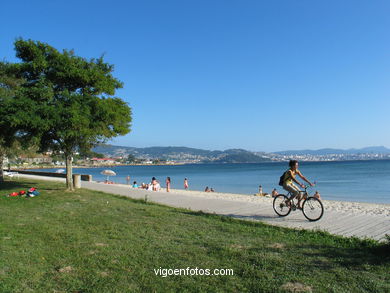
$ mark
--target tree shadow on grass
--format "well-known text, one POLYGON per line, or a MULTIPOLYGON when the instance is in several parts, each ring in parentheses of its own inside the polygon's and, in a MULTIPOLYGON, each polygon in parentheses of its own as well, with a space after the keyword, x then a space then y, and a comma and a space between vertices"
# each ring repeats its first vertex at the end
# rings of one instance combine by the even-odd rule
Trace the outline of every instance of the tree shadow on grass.
MULTIPOLYGON (((365 270, 364 265, 373 265, 390 264, 390 243, 379 243, 373 240, 362 240, 355 238, 341 238, 340 241, 343 245, 338 246, 323 244, 325 245, 300 245, 296 247, 297 252, 303 257, 319 259, 324 258, 332 260, 340 265, 356 270, 365 270)), ((317 267, 323 265, 320 263, 310 262, 309 266, 317 267)))
MULTIPOLYGON (((293 233, 298 233, 302 236, 302 240, 291 248, 302 257, 304 257, 316 259, 308 265, 316 268, 329 269, 337 264, 359 270, 363 270, 365 265, 369 265, 390 264, 390 238, 385 242, 380 242, 370 239, 363 240, 356 237, 345 237, 333 235, 324 231, 298 230, 289 228, 273 226, 276 229, 281 229, 293 233), (317 243, 319 238, 324 237, 323 245, 317 243), (311 244, 301 245, 304 243, 309 243, 314 239, 316 244, 311 244), (331 261, 317 261, 323 258, 331 261)), ((223 215, 207 213, 200 211, 180 211, 180 213, 189 215, 207 217, 212 217, 217 218, 225 222, 238 222, 245 225, 256 226, 261 226, 268 225, 255 221, 239 221, 243 219, 248 220, 260 220, 265 217, 260 216, 256 217, 252 216, 223 215)), ((263 251, 263 248, 252 248, 260 253, 263 251)))
POLYGON ((34 182, 21 182, 9 181, 5 181, 0 183, 0 190, 20 189, 30 188, 37 184, 34 182))
MULTIPOLYGON (((28 189, 32 187, 36 187, 41 183, 39 183, 32 181, 4 181, 0 183, 0 191, 3 190, 12 190, 14 189, 19 190, 24 189, 28 189)), ((54 191, 61 190, 65 189, 60 186, 56 187, 49 187, 41 188, 48 191, 54 191)))

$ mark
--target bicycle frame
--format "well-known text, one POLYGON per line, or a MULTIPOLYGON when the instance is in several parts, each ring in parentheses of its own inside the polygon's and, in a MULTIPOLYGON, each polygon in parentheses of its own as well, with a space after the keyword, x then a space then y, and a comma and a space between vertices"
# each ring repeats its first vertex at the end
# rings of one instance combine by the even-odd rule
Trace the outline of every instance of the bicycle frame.
POLYGON ((299 190, 299 195, 293 196, 291 192, 286 193, 288 195, 280 194, 274 198, 273 205, 274 210, 278 215, 283 217, 289 215, 290 211, 294 211, 298 209, 302 210, 303 215, 310 221, 317 221, 322 217, 324 210, 323 206, 320 199, 314 196, 310 196, 307 190, 308 186, 304 186, 304 190, 299 190))
POLYGON ((303 190, 299 190, 299 194, 298 195, 293 197, 294 198, 291 198, 292 194, 289 190, 286 196, 292 201, 298 197, 303 194, 303 197, 299 200, 303 200, 309 197, 309 195, 307 191, 307 190, 309 186, 305 186, 304 188, 304 192, 303 190))

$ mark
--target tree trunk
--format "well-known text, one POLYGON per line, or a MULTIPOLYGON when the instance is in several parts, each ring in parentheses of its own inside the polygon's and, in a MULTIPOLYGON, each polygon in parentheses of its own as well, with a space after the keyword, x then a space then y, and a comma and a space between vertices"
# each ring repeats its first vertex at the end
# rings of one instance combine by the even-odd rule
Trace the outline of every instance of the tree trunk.
POLYGON ((4 154, 2 153, 0 153, 0 182, 3 182, 4 180, 3 165, 4 154))
POLYGON ((65 153, 66 169, 66 182, 67 190, 73 191, 74 189, 73 185, 72 170, 72 164, 73 158, 71 153, 67 153, 66 155, 65 153))

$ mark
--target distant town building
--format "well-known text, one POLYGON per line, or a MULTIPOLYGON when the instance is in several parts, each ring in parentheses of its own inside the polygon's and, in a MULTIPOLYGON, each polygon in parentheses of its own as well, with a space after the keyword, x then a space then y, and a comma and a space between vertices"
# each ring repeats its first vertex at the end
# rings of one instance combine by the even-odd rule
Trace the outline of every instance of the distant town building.
POLYGON ((93 158, 89 161, 91 161, 93 165, 110 165, 115 164, 117 163, 116 158, 93 158))
POLYGON ((19 158, 21 161, 26 162, 30 164, 34 163, 38 164, 43 163, 52 163, 53 159, 50 156, 46 155, 39 155, 39 154, 33 157, 29 157, 22 155, 19 158))

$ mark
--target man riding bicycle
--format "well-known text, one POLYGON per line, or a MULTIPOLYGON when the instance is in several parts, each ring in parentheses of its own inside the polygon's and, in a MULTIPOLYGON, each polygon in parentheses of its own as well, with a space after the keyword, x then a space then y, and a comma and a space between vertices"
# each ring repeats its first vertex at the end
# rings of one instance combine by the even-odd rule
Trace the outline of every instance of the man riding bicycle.
POLYGON ((294 160, 290 160, 289 163, 290 169, 286 171, 283 180, 283 189, 284 189, 292 194, 288 201, 288 203, 293 199, 296 197, 298 198, 298 208, 301 209, 301 204, 302 198, 300 195, 300 191, 301 191, 294 183, 294 182, 303 188, 305 187, 303 183, 302 185, 296 178, 296 174, 297 175, 303 180, 307 182, 310 186, 314 186, 306 177, 302 175, 302 174, 298 169, 298 161, 294 160))

